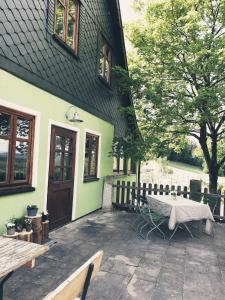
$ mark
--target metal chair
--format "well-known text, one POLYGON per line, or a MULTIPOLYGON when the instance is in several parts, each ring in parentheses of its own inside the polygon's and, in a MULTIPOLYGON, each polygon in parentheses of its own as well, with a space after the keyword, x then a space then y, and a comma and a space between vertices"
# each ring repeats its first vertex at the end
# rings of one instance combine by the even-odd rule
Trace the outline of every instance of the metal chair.
POLYGON ((165 240, 165 235, 160 226, 167 221, 168 221, 168 217, 166 217, 157 213, 153 212, 151 209, 151 201, 146 198, 147 205, 148 206, 143 209, 142 210, 142 214, 144 221, 145 219, 145 224, 142 225, 140 231, 140 233, 143 237, 142 231, 145 227, 150 226, 150 228, 147 233, 145 239, 148 239, 151 233, 156 230, 157 231, 162 235, 165 240))
POLYGON ((213 215, 214 215, 215 211, 216 208, 220 199, 220 195, 216 194, 213 194, 205 196, 204 195, 203 200, 204 204, 208 204, 208 205, 210 208, 213 215))
POLYGON ((146 223, 145 217, 143 213, 144 210, 147 203, 147 201, 145 197, 141 195, 134 193, 136 192, 131 192, 132 198, 134 202, 134 211, 136 215, 133 222, 131 223, 131 227, 138 233, 139 233, 139 229, 142 224, 143 226, 143 223, 146 223))

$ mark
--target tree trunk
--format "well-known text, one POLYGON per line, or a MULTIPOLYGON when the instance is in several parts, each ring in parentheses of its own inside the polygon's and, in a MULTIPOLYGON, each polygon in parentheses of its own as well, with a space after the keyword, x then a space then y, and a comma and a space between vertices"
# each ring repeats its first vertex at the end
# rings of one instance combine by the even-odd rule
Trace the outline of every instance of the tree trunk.
POLYGON ((216 168, 210 168, 209 171, 209 192, 213 194, 216 194, 217 192, 218 176, 218 169, 216 168))
POLYGON ((218 172, 217 154, 217 136, 214 132, 211 137, 211 159, 209 167, 209 189, 210 193, 217 193, 218 172))
POLYGON ((210 193, 217 193, 218 175, 218 168, 219 170, 217 159, 217 136, 216 132, 212 132, 211 137, 211 156, 207 143, 207 130, 206 123, 202 123, 200 129, 200 137, 199 142, 204 155, 205 160, 207 164, 209 172, 209 189, 210 193))

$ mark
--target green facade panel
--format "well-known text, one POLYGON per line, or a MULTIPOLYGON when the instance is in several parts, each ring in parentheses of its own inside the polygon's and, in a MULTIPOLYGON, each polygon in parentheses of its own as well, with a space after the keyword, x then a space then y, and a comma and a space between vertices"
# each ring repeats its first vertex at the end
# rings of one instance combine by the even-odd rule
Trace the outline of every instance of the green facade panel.
POLYGON ((34 163, 33 174, 33 184, 35 191, 26 193, 22 193, 14 195, 0 196, 0 234, 5 230, 4 225, 11 217, 20 217, 26 214, 26 205, 36 204, 39 208, 39 212, 46 210, 47 198, 48 170, 49 162, 50 129, 52 124, 77 131, 77 157, 75 175, 74 194, 74 198, 72 218, 74 220, 95 210, 101 208, 102 204, 103 181, 105 176, 112 175, 113 163, 113 158, 109 156, 114 133, 114 126, 111 124, 82 110, 77 108, 78 113, 84 121, 83 123, 72 123, 67 120, 65 116, 66 112, 71 105, 67 102, 44 91, 0 69, 0 105, 32 114, 36 116, 34 163), (85 139, 86 132, 94 132, 100 135, 100 145, 99 181, 83 183, 83 169, 84 161, 85 139))

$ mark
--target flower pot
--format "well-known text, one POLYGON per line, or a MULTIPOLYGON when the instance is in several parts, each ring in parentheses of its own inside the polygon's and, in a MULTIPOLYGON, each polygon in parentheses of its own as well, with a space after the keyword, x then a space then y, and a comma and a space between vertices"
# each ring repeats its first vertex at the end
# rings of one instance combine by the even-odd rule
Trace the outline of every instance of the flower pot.
POLYGON ((32 230, 32 225, 27 225, 26 227, 26 231, 29 232, 32 230))
POLYGON ((48 219, 48 215, 42 215, 42 222, 46 222, 48 219))
POLYGON ((30 207, 31 208, 27 208, 27 215, 30 216, 36 216, 37 214, 38 208, 34 208, 30 207))
POLYGON ((17 232, 22 232, 23 228, 23 225, 21 224, 16 224, 16 227, 15 228, 17 232))
POLYGON ((15 233, 15 227, 11 228, 7 228, 7 235, 14 235, 15 233))

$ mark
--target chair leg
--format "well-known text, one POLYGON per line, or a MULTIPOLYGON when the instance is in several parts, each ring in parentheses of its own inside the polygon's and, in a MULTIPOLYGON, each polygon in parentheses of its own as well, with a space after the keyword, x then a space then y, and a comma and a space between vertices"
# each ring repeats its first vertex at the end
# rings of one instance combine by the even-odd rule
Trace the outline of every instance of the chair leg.
POLYGON ((179 225, 178 223, 174 230, 172 234, 169 239, 170 241, 172 239, 179 227, 179 225))
POLYGON ((158 230, 162 235, 165 240, 165 235, 162 230, 158 227, 160 225, 156 226, 158 225, 154 225, 154 227, 149 231, 148 232, 146 236, 146 239, 148 239, 150 234, 152 234, 150 233, 156 229, 158 229, 158 230))
POLYGON ((140 214, 139 216, 135 216, 135 219, 130 225, 132 229, 136 230, 136 226, 135 225, 140 218, 140 214))
POLYGON ((149 225, 149 223, 147 222, 143 225, 142 225, 141 229, 139 230, 139 234, 143 239, 147 239, 146 238, 142 232, 142 231, 145 227, 149 225))
POLYGON ((185 228, 188 232, 192 238, 194 237, 191 231, 188 226, 184 223, 180 224, 177 224, 177 225, 169 239, 170 241, 172 239, 179 227, 184 226, 185 228))
POLYGON ((140 231, 139 228, 143 226, 145 223, 146 225, 146 220, 144 220, 143 217, 139 223, 138 223, 136 232, 140 231), (143 223, 144 223, 144 224, 143 225, 143 223))
POLYGON ((145 224, 144 222, 144 226, 143 224, 140 229, 140 233, 142 233, 142 230, 148 225, 150 224, 146 222, 145 224))
POLYGON ((142 236, 143 236, 142 233, 142 231, 145 227, 149 225, 149 223, 147 221, 143 226, 142 224, 140 231, 139 231, 142 236))
POLYGON ((184 223, 182 225, 184 226, 189 233, 192 238, 193 238, 193 235, 191 231, 188 226, 184 223))

